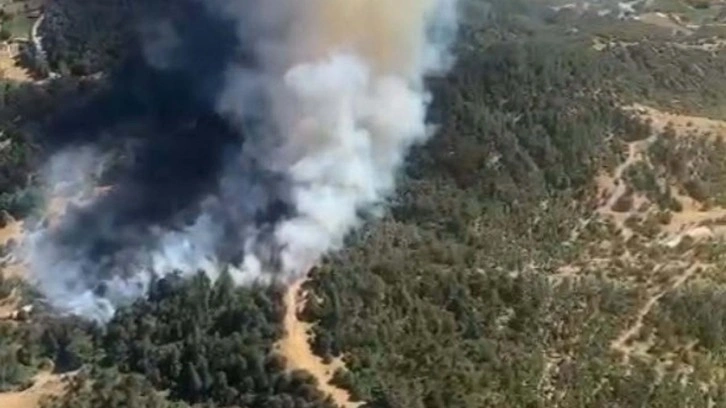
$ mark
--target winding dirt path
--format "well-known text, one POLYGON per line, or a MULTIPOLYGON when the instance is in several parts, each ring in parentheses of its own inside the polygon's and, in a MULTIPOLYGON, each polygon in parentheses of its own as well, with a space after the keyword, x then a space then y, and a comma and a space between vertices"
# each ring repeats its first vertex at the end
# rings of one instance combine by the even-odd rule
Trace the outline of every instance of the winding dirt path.
POLYGON ((617 167, 614 175, 614 179, 617 183, 615 189, 606 203, 604 210, 610 211, 617 201, 619 199, 626 193, 627 187, 623 179, 624 173, 630 166, 637 162, 640 151, 640 147, 639 142, 628 143, 628 154, 626 160, 617 167))
POLYGON ((318 381, 318 386, 321 391, 331 396, 337 405, 347 408, 358 408, 362 402, 352 402, 350 395, 347 391, 329 384, 337 368, 341 368, 345 365, 340 359, 336 359, 330 364, 325 364, 320 357, 314 354, 310 346, 311 334, 311 324, 298 319, 298 313, 304 309, 306 296, 302 289, 304 280, 300 280, 289 287, 284 297, 284 302, 287 310, 283 323, 286 335, 276 345, 278 350, 287 360, 288 368, 292 370, 299 369, 310 372, 318 381))
MULTIPOLYGON (((612 176, 605 174, 600 175, 596 181, 598 185, 599 195, 606 197, 599 207, 597 211, 601 216, 606 216, 613 220, 626 239, 630 237, 633 233, 631 229, 625 226, 625 222, 635 208, 622 212, 618 212, 613 209, 618 201, 628 193, 624 176, 627 169, 634 164, 642 160, 646 150, 650 144, 654 141, 656 136, 654 135, 644 140, 627 143, 628 154, 625 161, 616 168, 612 176)), ((636 203, 631 207, 636 207, 636 203)))
POLYGON ((668 287, 652 295, 639 310, 637 314, 636 321, 627 329, 622 332, 611 344, 611 349, 620 352, 623 356, 623 360, 627 363, 633 350, 633 346, 628 344, 630 340, 637 336, 640 332, 643 326, 645 316, 648 315, 662 297, 667 293, 676 290, 705 265, 697 263, 687 268, 683 273, 676 277, 668 287))

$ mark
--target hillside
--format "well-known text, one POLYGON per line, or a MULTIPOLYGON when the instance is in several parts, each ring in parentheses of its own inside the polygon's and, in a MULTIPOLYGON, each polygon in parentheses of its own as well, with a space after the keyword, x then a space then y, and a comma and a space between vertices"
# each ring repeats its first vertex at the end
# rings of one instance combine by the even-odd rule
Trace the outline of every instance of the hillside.
MULTIPOLYGON (((51 81, 17 83, 6 77, 0 117, 0 269, 0 407, 34 408, 44 393, 46 408, 104 407, 332 407, 338 405, 384 408, 493 407, 726 407, 726 315, 720 306, 726 302, 726 194, 726 32, 723 27, 726 5, 717 1, 660 0, 644 1, 467 0, 454 68, 447 77, 430 79, 435 101, 429 116, 442 125, 431 141, 412 151, 388 209, 353 234, 342 251, 331 254, 296 285, 236 287, 227 273, 213 283, 202 274, 188 281, 169 277, 152 283, 148 297, 120 310, 106 327, 52 313, 29 284, 8 240, 23 240, 23 226, 49 221, 58 206, 40 201, 36 169, 57 141, 44 139, 38 130, 66 100, 82 99, 107 85, 105 76, 89 73, 115 69, 132 34, 119 21, 169 6, 161 0, 133 8, 134 1, 102 1, 85 11, 77 0, 65 0, 48 6, 48 25, 42 28, 51 67, 62 75, 51 81), (96 24, 77 24, 91 18, 96 24)), ((99 184, 113 179, 113 174, 99 176, 99 184)), ((145 103, 148 95, 131 90, 145 103)))
MULTIPOLYGON (((309 288, 321 301, 307 308, 307 317, 316 323, 316 349, 323 355, 343 355, 349 371, 337 379, 374 406, 417 407, 485 406, 704 406, 723 406, 721 312, 716 304, 723 295, 722 229, 723 131, 720 100, 724 90, 722 54, 718 38, 698 38, 709 26, 690 27, 694 34, 683 38, 679 29, 659 30, 645 19, 605 23, 597 18, 570 15, 566 22, 512 33, 512 39, 474 46, 463 53, 459 69, 448 79, 443 130, 434 142, 414 156, 406 186, 389 216, 363 233, 348 250, 333 256, 314 273, 309 288)), ((475 27, 472 38, 487 37, 475 27)), ((668 17, 674 27, 679 19, 668 17)))

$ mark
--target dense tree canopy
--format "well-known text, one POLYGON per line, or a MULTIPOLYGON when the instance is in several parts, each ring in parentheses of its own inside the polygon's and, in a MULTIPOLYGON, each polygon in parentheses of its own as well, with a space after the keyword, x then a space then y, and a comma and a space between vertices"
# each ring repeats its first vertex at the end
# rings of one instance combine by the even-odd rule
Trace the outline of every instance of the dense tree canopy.
MULTIPOLYGON (((314 351, 326 360, 341 356, 347 365, 335 375, 334 382, 371 407, 431 408, 446 407, 607 407, 614 406, 693 407, 726 405, 724 383, 709 377, 723 361, 723 279, 665 294, 643 319, 644 335, 657 350, 680 356, 693 374, 643 358, 626 362, 612 346, 613 339, 633 324, 653 288, 638 281, 653 255, 675 263, 678 257, 649 251, 639 269, 622 266, 624 256, 646 247, 640 236, 625 242, 608 223, 594 222, 595 175, 613 170, 622 160, 625 143, 645 139, 653 129, 622 108, 634 101, 677 111, 722 117, 726 87, 726 53, 696 47, 702 32, 676 42, 672 32, 605 15, 576 16, 542 6, 539 1, 476 1, 464 19, 456 66, 447 77, 429 80, 436 99, 429 115, 442 126, 434 138, 411 153, 388 211, 351 236, 343 252, 332 254, 313 271, 306 286, 318 302, 308 302, 304 317, 314 324, 314 351), (611 263, 588 262, 581 277, 561 272, 595 247, 617 259, 611 263), (679 342, 694 342, 691 350, 679 346, 679 342)), ((47 402, 49 407, 334 407, 307 371, 290 371, 273 346, 283 334, 282 287, 235 288, 227 273, 214 283, 201 274, 186 280, 173 276, 154 282, 148 297, 120 310, 107 327, 55 316, 41 307, 31 320, 0 321, 0 391, 22 388, 51 361, 56 372, 74 373, 66 394, 47 402)), ((121 58, 120 46, 132 37, 126 19, 136 19, 139 2, 106 0, 93 3, 70 1, 51 3, 45 30, 51 68, 67 72, 59 79, 29 86, 5 83, 0 92, 0 209, 20 217, 38 204, 33 173, 48 144, 36 130, 66 95, 86 95, 105 85, 104 78, 73 78, 108 68, 121 58)), ((685 185, 687 195, 711 203, 723 202, 722 142, 710 140, 679 145, 670 130, 646 151, 650 164, 630 167, 624 176, 629 185, 667 212, 678 210, 671 191, 656 182, 663 176, 685 185), (690 155, 705 158, 689 167, 684 164, 690 155)), ((695 247, 707 262, 717 263, 722 247, 706 244, 695 247)), ((9 298, 14 288, 30 293, 16 282, 0 281, 0 301, 9 298)), ((142 7, 166 7, 168 2, 154 1, 142 7)), ((646 225, 630 220, 648 238, 646 225)), ((632 201, 622 200, 621 209, 632 207, 632 201)))

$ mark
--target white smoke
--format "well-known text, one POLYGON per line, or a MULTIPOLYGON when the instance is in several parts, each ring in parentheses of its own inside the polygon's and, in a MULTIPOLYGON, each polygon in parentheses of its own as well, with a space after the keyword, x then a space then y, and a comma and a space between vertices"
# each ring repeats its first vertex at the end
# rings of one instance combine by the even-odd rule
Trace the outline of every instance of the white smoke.
MULTIPOLYGON (((271 166, 284 171, 292 182, 292 198, 297 216, 278 225, 274 235, 282 250, 282 270, 290 278, 300 277, 325 252, 340 248, 346 235, 360 222, 359 213, 381 202, 393 191, 396 172, 410 146, 425 139, 427 135, 425 116, 429 97, 423 83, 425 75, 447 70, 453 61, 448 49, 456 34, 456 0, 304 0, 286 4, 286 12, 293 10, 290 34, 279 44, 265 38, 258 48, 267 66, 264 80, 272 82, 269 91, 272 98, 276 124, 281 130, 283 145, 267 157, 271 166)), ((248 111, 243 94, 224 94, 220 101, 224 111, 242 116, 248 111)), ((289 15, 280 11, 280 2, 267 2, 262 24, 277 24, 289 15)), ((249 77, 231 69, 229 79, 231 84, 248 83, 249 77)), ((260 266, 253 253, 248 253, 245 265, 260 266)), ((244 36, 250 31, 247 27, 240 27, 244 36)), ((228 90, 238 90, 240 86, 229 86, 228 90)), ((264 274, 264 270, 255 270, 256 275, 264 274)))
MULTIPOLYGON (((239 42, 252 43, 262 68, 255 70, 233 64, 227 67, 225 87, 217 102, 218 111, 239 125, 252 116, 271 118, 271 135, 246 144, 242 156, 258 158, 271 171, 285 175, 289 184, 288 198, 295 215, 276 223, 263 242, 261 230, 239 231, 246 239, 244 257, 239 265, 227 266, 237 284, 298 279, 325 253, 340 249, 346 235, 359 225, 361 212, 369 211, 384 202, 394 191, 396 174, 410 147, 431 135, 424 119, 430 99, 424 84, 425 75, 444 73, 454 61, 448 49, 456 35, 456 0, 273 0, 237 1, 208 0, 209 8, 238 24, 239 42), (262 114, 254 96, 262 93, 270 100, 269 113, 262 114), (271 270, 267 260, 270 250, 279 261, 278 270, 271 270)), ((222 228, 205 212, 191 227, 181 231, 158 231, 158 243, 146 252, 129 257, 133 274, 113 274, 102 280, 106 292, 99 296, 83 274, 89 261, 59 251, 47 229, 30 236, 26 254, 33 277, 46 297, 59 309, 103 321, 111 318, 116 307, 144 295, 153 279, 175 271, 189 275, 203 269, 214 279, 222 269, 215 257, 215 248, 223 238, 222 228)), ((166 24, 161 35, 145 49, 154 56, 151 62, 156 67, 165 67, 164 46, 179 41, 166 24)), ((269 193, 250 188, 242 199, 254 201, 269 193)), ((57 172, 51 165, 49 184, 54 185, 57 172)))

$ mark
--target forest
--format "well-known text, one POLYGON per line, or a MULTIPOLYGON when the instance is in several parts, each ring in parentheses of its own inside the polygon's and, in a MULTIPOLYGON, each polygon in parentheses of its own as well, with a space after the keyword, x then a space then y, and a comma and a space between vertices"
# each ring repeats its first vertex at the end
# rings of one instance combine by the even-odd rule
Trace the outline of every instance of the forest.
MULTIPOLYGON (((621 243, 607 223, 583 222, 593 217, 597 191, 593 180, 602 169, 615 169, 623 160, 625 143, 646 138, 652 128, 622 108, 635 102, 673 111, 725 119, 726 52, 683 46, 698 36, 675 43, 671 33, 609 16, 569 17, 533 1, 487 1, 487 13, 470 13, 463 23, 455 67, 446 78, 430 79, 435 98, 430 115, 442 125, 433 140, 413 150, 401 175, 401 184, 386 213, 354 233, 343 251, 330 255, 313 270, 305 286, 319 301, 308 303, 302 317, 313 324, 315 352, 326 361, 341 356, 346 366, 335 374, 334 381, 369 408, 518 407, 693 407, 726 406, 726 387, 716 371, 724 361, 724 283, 688 284, 665 295, 643 321, 655 349, 668 354, 682 341, 694 341, 696 352, 680 356, 692 369, 690 374, 636 358, 625 362, 610 342, 635 322, 649 288, 612 277, 621 271, 593 263, 584 276, 560 277, 558 270, 575 262, 604 235, 615 242, 613 251, 644 245, 636 239, 621 243), (611 45, 593 48, 594 39, 611 45)), ((52 314, 27 284, 14 279, 0 279, 0 302, 18 291, 38 306, 31 315, 0 322, 0 391, 27 388, 34 374, 51 366, 56 372, 73 373, 66 394, 45 400, 44 408, 107 407, 335 407, 334 402, 317 388, 315 377, 304 371, 290 371, 273 346, 282 337, 283 287, 235 287, 227 273, 212 283, 202 273, 187 281, 173 276, 153 283, 149 296, 119 311, 106 327, 52 314)), ((0 210, 17 219, 32 213, 40 203, 34 170, 47 152, 34 124, 43 122, 66 95, 91 93, 104 83, 88 74, 114 68, 130 35, 123 21, 168 3, 103 0, 85 8, 80 0, 53 2, 46 26, 51 69, 63 72, 62 78, 39 85, 4 83, 0 91, 0 210)), ((679 146, 666 136, 647 151, 652 163, 666 174, 692 186, 691 195, 723 201, 720 156, 724 144, 679 146), (690 174, 672 158, 698 154, 708 157, 690 174), (696 184, 693 173, 711 175, 696 184)), ((660 197, 647 173, 629 173, 631 183, 660 197)), ((716 243, 697 247, 704 258, 717 258, 723 247, 716 243)))

